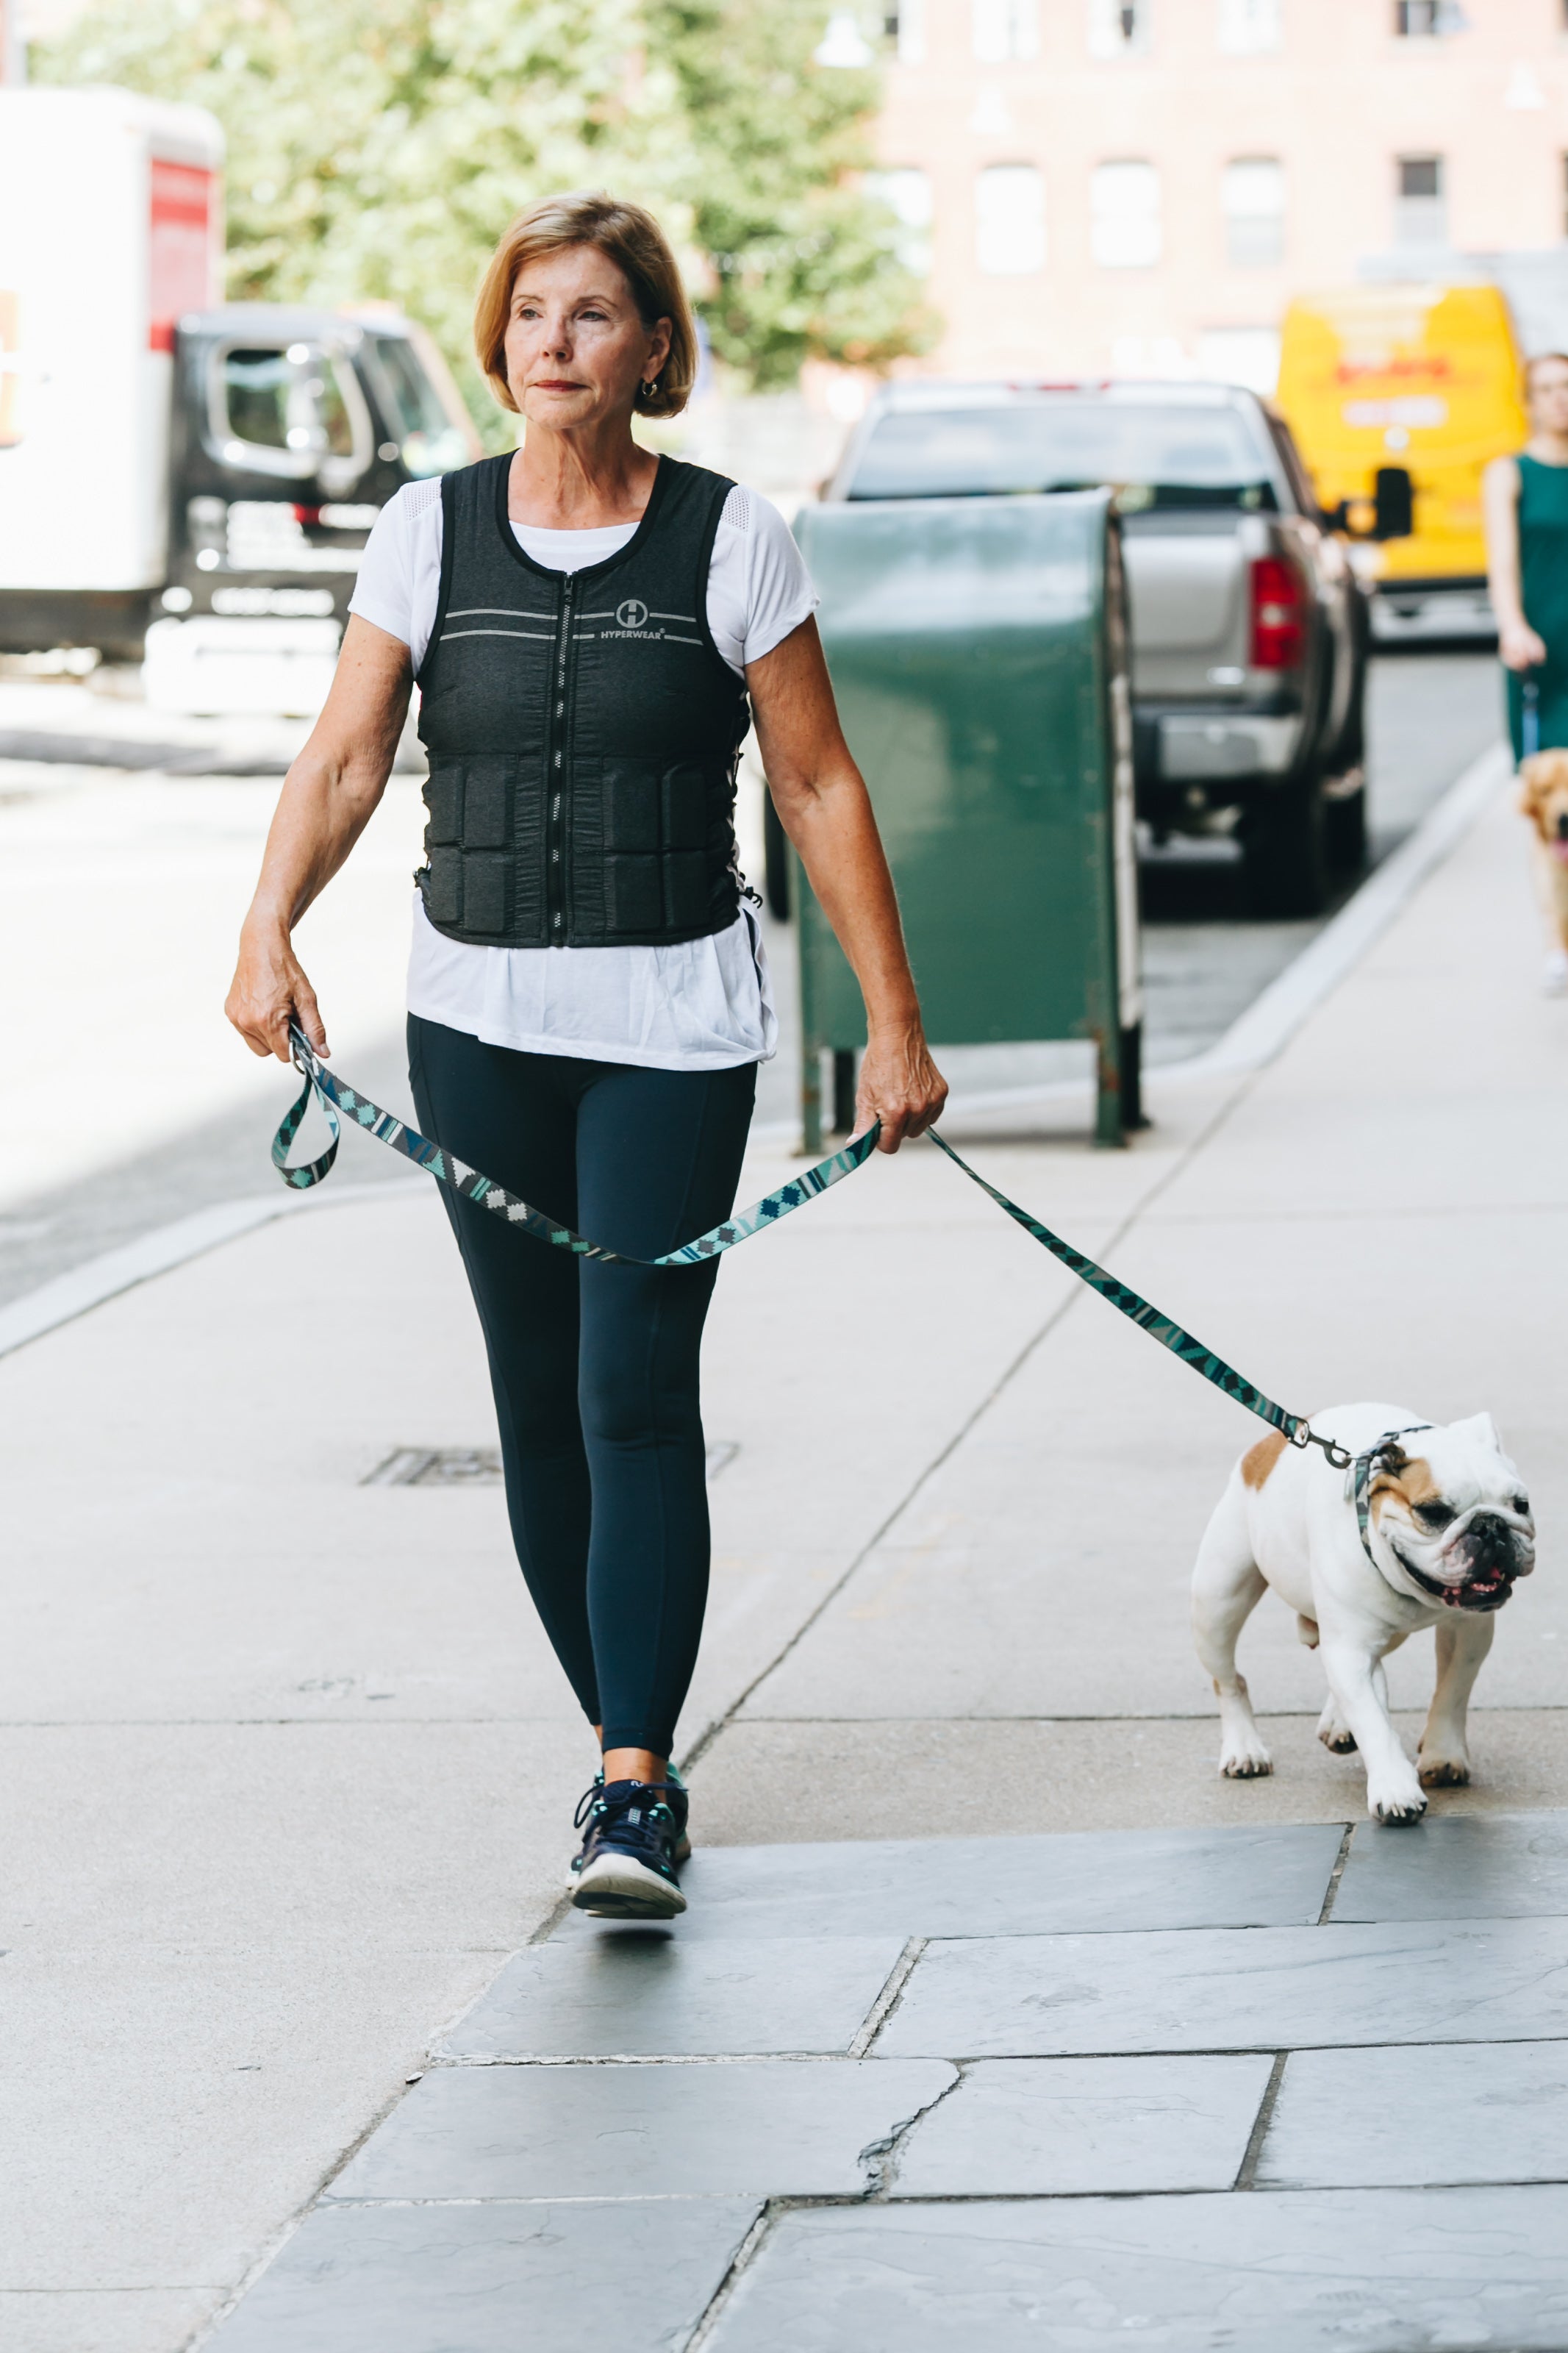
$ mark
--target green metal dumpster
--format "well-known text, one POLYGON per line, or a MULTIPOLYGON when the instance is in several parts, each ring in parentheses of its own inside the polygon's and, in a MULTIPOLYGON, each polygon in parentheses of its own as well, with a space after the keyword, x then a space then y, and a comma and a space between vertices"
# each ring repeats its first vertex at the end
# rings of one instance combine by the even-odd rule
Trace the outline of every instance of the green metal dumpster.
MULTIPOLYGON (((934 1045, 1086 1039, 1097 1048, 1097 1141, 1116 1145, 1136 1121, 1141 1017, 1131 732, 1120 541, 1106 491, 1048 495, 833 503, 803 510, 795 532, 822 597, 819 621, 847 742, 867 779, 897 888, 928 1032, 934 1045)), ((831 1050, 840 1069, 866 1037, 856 979, 796 862, 805 1145, 820 1148, 822 1052, 831 1050)))

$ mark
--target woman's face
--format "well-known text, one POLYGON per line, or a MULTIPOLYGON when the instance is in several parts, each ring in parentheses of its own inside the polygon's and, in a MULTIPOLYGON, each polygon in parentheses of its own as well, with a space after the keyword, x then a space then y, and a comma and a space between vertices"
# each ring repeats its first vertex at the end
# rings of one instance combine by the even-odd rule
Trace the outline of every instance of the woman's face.
POLYGON ((529 425, 563 431, 632 412, 640 382, 656 377, 669 353, 670 322, 663 318, 650 329, 641 320, 626 277, 616 264, 593 246, 576 246, 551 252, 523 265, 513 283, 503 347, 507 383, 518 409, 529 425))
POLYGON ((1541 362, 1531 370, 1529 405, 1531 420, 1536 430, 1560 436, 1568 436, 1568 361, 1551 359, 1541 362))

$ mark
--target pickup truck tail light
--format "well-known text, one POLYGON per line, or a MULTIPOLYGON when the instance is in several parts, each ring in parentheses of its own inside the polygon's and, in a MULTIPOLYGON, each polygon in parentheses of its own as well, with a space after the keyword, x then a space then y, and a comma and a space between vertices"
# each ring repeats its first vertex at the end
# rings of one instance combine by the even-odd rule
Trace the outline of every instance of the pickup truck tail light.
POLYGON ((1305 586, 1296 567, 1280 556, 1268 555, 1255 559, 1250 566, 1250 667, 1276 671, 1298 667, 1303 659, 1306 646, 1305 586))

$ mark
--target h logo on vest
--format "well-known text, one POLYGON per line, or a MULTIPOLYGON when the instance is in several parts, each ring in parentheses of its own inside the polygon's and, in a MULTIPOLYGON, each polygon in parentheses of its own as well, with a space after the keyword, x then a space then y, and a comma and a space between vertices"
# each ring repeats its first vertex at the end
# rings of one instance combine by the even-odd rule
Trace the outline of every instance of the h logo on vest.
POLYGON ((628 598, 617 606, 615 617, 623 628, 634 630, 641 629, 649 619, 649 611, 646 604, 636 598, 628 598))

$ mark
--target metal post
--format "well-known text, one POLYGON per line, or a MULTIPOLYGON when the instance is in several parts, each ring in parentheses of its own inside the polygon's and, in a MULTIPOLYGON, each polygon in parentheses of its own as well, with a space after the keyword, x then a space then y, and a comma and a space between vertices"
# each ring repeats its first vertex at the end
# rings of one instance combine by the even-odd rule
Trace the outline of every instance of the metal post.
POLYGON ((797 856, 792 851, 790 860, 792 901, 795 914, 802 1058, 801 1074, 802 1151, 814 1159, 822 1155, 824 1137, 821 1074, 823 1042, 817 1032, 815 979, 816 933, 817 914, 815 900, 797 856))

